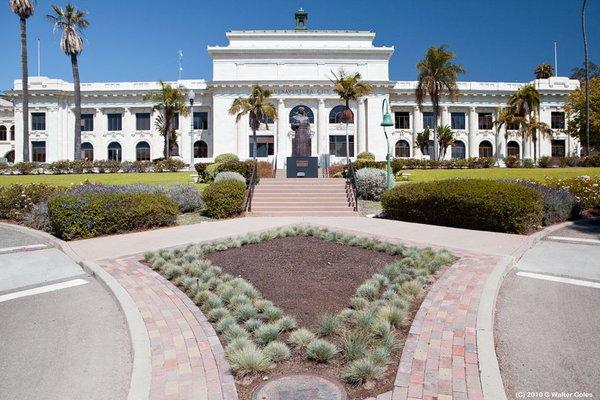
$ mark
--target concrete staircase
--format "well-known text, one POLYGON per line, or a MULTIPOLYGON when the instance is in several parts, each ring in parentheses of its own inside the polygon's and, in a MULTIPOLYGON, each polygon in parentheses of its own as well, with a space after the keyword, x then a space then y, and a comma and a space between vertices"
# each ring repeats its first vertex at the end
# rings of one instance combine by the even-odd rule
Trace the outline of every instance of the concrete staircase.
POLYGON ((281 177, 286 172, 280 173, 278 170, 275 179, 262 178, 255 188, 251 212, 247 213, 248 216, 354 216, 358 215, 348 203, 345 184, 345 180, 329 178, 302 178, 288 179, 281 177))

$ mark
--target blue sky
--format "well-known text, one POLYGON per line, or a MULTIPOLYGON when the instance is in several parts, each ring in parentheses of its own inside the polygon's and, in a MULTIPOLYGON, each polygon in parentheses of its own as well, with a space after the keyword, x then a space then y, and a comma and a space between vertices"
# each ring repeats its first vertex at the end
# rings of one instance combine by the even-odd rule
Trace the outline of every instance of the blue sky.
MULTIPOLYGON (((468 72, 460 80, 501 81, 530 81, 535 64, 544 61, 553 63, 553 41, 558 41, 559 75, 569 75, 571 68, 582 64, 583 54, 580 26, 580 0, 341 0, 317 1, 257 0, 250 2, 223 0, 162 0, 76 0, 76 5, 89 12, 90 27, 86 32, 86 48, 80 59, 81 81, 112 81, 171 80, 177 78, 177 51, 184 50, 184 78, 212 78, 212 68, 206 45, 226 45, 225 31, 232 29, 293 29, 293 12, 301 6, 309 12, 309 28, 314 29, 347 29, 376 31, 376 45, 392 45, 396 48, 390 64, 390 78, 394 80, 415 80, 415 66, 429 45, 447 44, 468 72)), ((30 75, 37 75, 36 39, 40 37, 42 45, 42 75, 72 80, 69 60, 59 49, 59 32, 54 33, 45 17, 52 1, 37 0, 37 13, 29 21, 30 75)), ((14 79, 20 76, 18 29, 18 20, 4 0, 0 6, 0 35, 1 39, 0 90, 10 89, 14 79)), ((600 24, 591 23, 600 19, 600 1, 588 0, 588 25, 590 60, 600 64, 600 24)))

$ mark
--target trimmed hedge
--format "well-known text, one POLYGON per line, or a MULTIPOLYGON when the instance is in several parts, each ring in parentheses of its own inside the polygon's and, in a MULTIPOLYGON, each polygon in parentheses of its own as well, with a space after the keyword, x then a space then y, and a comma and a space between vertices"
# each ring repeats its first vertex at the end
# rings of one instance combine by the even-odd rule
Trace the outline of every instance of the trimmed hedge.
POLYGON ((178 205, 166 196, 161 194, 133 193, 105 193, 103 194, 89 194, 84 196, 66 195, 61 195, 51 198, 47 204, 51 230, 55 236, 65 240, 89 238, 101 235, 113 234, 147 229, 164 226, 174 225, 179 211, 178 205))
POLYGON ((242 182, 235 180, 222 180, 224 181, 215 182, 211 184, 204 190, 203 195, 207 214, 213 218, 226 218, 236 216, 240 214, 244 211, 246 196, 246 185, 242 182))
POLYGON ((382 196, 382 205, 385 216, 390 219, 470 229, 525 234, 529 233, 542 225, 544 214, 544 197, 534 189, 513 183, 471 179, 453 180, 413 183, 397 186, 385 192, 382 196))

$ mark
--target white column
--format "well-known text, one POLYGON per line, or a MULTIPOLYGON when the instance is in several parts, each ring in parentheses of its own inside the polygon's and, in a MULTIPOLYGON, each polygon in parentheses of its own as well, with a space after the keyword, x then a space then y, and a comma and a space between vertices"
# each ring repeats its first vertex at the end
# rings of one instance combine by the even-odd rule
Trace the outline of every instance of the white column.
POLYGON ((357 124, 358 122, 357 131, 357 145, 358 153, 366 151, 366 119, 365 106, 364 99, 360 98, 358 101, 357 118, 357 124))
POLYGON ((327 114, 325 106, 325 101, 322 97, 318 102, 317 123, 317 142, 318 146, 317 153, 320 154, 326 154, 329 152, 327 148, 328 137, 327 132, 327 126, 328 122, 327 118, 327 114))
MULTIPOLYGON (((504 144, 504 138, 506 130, 506 124, 503 124, 503 125, 497 133, 496 131, 496 156, 498 159, 502 159, 506 156, 504 147, 503 142, 504 144)), ((496 122, 498 120, 501 109, 501 108, 496 109, 495 118, 496 122)))
POLYGON ((529 134, 524 137, 522 137, 522 158, 524 159, 528 159, 532 158, 531 146, 531 142, 529 134))
POLYGON ((277 113, 278 111, 277 128, 277 144, 278 168, 283 168, 285 164, 285 160, 287 155, 287 143, 288 139, 287 134, 287 130, 286 128, 288 119, 285 110, 285 104, 283 99, 279 99, 277 113))
POLYGON ((412 140, 413 158, 422 158, 422 153, 416 142, 417 138, 417 134, 422 131, 421 124, 420 112, 419 107, 415 106, 411 115, 412 119, 411 124, 412 122, 412 140))
POLYGON ((441 125, 450 125, 450 117, 449 110, 447 106, 443 106, 442 108, 441 117, 441 125))
POLYGON ((469 113, 468 149, 468 157, 478 157, 478 147, 476 141, 478 130, 478 115, 475 107, 471 107, 469 113))

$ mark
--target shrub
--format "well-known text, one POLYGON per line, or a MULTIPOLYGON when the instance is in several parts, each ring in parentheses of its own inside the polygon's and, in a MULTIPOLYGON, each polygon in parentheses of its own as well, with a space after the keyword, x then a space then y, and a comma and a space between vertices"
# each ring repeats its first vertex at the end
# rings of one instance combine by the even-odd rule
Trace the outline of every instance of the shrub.
POLYGON ((212 163, 205 163, 199 162, 201 163, 196 163, 194 166, 197 173, 200 181, 204 181, 207 180, 206 172, 206 168, 212 163))
POLYGON ((332 343, 326 340, 322 339, 316 339, 308 344, 306 351, 306 355, 309 360, 312 360, 320 363, 324 363, 330 361, 335 356, 338 351, 337 347, 332 343))
POLYGON ((578 177, 562 179, 556 178, 550 178, 545 181, 545 185, 551 187, 570 191, 574 195, 576 196, 582 210, 600 210, 600 178, 597 177, 582 176, 578 177))
POLYGON ((520 165, 520 161, 517 157, 513 156, 509 156, 504 159, 505 164, 507 168, 518 168, 520 165))
MULTIPOLYGON (((239 161, 229 161, 222 163, 218 163, 215 171, 215 175, 213 175, 213 180, 219 172, 229 171, 238 173, 245 177, 247 184, 250 180, 252 175, 253 167, 253 161, 247 161, 243 162, 239 161)), ((256 181, 258 181, 260 177, 255 176, 256 181)))
POLYGON ((293 344, 299 347, 305 347, 315 339, 315 335, 310 331, 306 329, 302 328, 292 332, 289 336, 289 341, 293 344))
POLYGON ((246 178, 240 174, 236 172, 230 171, 222 171, 224 172, 219 172, 216 176, 214 180, 214 182, 218 182, 226 180, 236 180, 246 184, 246 178))
POLYGON ((267 370, 271 363, 271 359, 253 345, 247 345, 228 352, 228 359, 233 370, 238 377, 242 377, 267 370))
POLYGON ((276 362, 281 361, 290 357, 290 351, 288 347, 284 343, 277 341, 271 341, 268 345, 264 347, 263 352, 271 361, 276 362))
POLYGON ((373 153, 364 151, 366 152, 362 152, 358 153, 357 158, 356 156, 357 160, 369 160, 373 161, 375 160, 375 156, 373 153))
POLYGON ((377 364, 371 357, 365 357, 352 362, 346 368, 343 373, 343 378, 348 384, 356 386, 363 384, 369 381, 374 381, 380 379, 384 372, 384 366, 377 364))
POLYGON ((120 193, 118 194, 91 194, 80 197, 72 195, 61 195, 51 198, 48 202, 48 213, 53 233, 60 238, 67 240, 96 237, 100 235, 126 232, 164 226, 173 225, 179 212, 177 205, 174 201, 163 195, 139 193, 120 193))
POLYGON ((157 172, 175 172, 179 171, 184 168, 188 165, 183 161, 177 158, 167 158, 165 159, 157 160, 154 164, 154 170, 157 172))
POLYGON ((30 162, 19 162, 15 164, 13 168, 21 174, 23 175, 27 175, 32 173, 40 168, 40 165, 36 163, 30 162))
POLYGON ((384 170, 372 168, 365 168, 357 170, 356 177, 357 192, 359 197, 366 200, 379 200, 381 195, 387 188, 386 173, 384 170))
POLYGON ((600 167, 600 154, 595 154, 597 155, 588 156, 581 160, 581 166, 586 167, 600 167))
POLYGON ((224 154, 217 155, 214 160, 215 163, 223 163, 231 161, 239 161, 239 157, 235 154, 231 153, 222 153, 224 154))
POLYGON ((148 172, 153 170, 153 163, 149 161, 135 161, 133 162, 132 162, 129 168, 129 172, 142 173, 148 172))
POLYGON ((164 192, 169 198, 176 202, 179 208, 182 213, 198 211, 202 209, 204 205, 201 193, 192 186, 184 184, 178 184, 165 187, 164 192))
POLYGON ((572 193, 565 189, 548 187, 532 181, 516 180, 515 183, 532 188, 543 196, 544 210, 543 225, 546 226, 561 222, 577 217, 579 213, 579 206, 576 198, 572 193))
POLYGON ((50 232, 50 222, 48 218, 48 213, 46 204, 42 202, 34 205, 23 215, 21 219, 24 225, 34 229, 43 231, 50 232))
POLYGON ((215 182, 211 184, 204 190, 203 195, 207 213, 214 218, 226 218, 236 216, 244 211, 246 192, 246 185, 240 181, 232 180, 223 180, 225 181, 215 182))
POLYGON ((99 173, 115 173, 119 171, 121 167, 121 163, 115 160, 97 160, 93 162, 94 167, 98 170, 99 173))
MULTIPOLYGON (((258 177, 263 178, 272 178, 273 176, 273 166, 274 165, 269 162, 265 161, 258 161, 257 164, 257 169, 258 177)), ((280 165, 281 169, 282 165, 280 165)))
POLYGON ((526 234, 542 224, 543 218, 543 197, 533 189, 512 183, 471 179, 412 183, 393 188, 385 192, 382 197, 382 207, 387 218, 422 223, 501 232, 526 234))
POLYGON ((18 221, 22 221, 26 214, 32 210, 34 206, 46 201, 51 197, 63 191, 65 189, 44 184, 14 184, 7 186, 0 186, 0 218, 18 221))
POLYGON ((538 162, 538 166, 541 168, 548 168, 554 166, 553 164, 553 160, 551 157, 547 156, 543 156, 539 158, 538 162))
POLYGON ((526 158, 528 159, 523 159, 521 162, 521 166, 525 168, 532 168, 534 167, 534 163, 532 159, 526 158))

